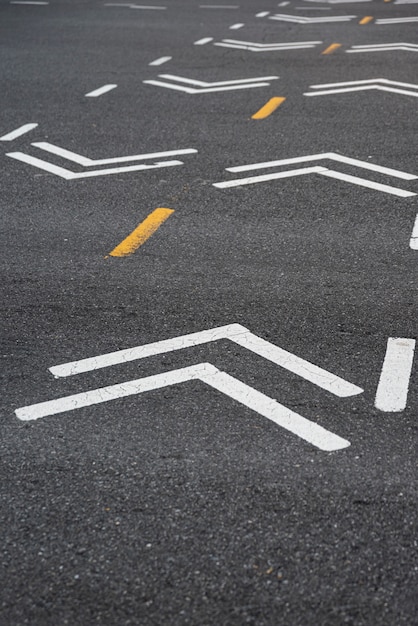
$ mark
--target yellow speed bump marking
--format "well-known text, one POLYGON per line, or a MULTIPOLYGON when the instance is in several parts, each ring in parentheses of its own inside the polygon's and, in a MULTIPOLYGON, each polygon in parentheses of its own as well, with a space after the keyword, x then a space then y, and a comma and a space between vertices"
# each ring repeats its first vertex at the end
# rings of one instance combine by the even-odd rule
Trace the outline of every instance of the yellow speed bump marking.
POLYGON ((330 54, 332 53, 340 47, 341 47, 342 44, 337 43, 333 43, 328 47, 320 54, 325 55, 330 54))
POLYGON ((252 115, 251 119, 264 119, 273 113, 286 99, 285 97, 273 97, 260 109, 253 115, 252 115))
POLYGON ((365 16, 360 20, 359 24, 362 25, 370 23, 373 19, 373 16, 365 16))
POLYGON ((138 225, 131 234, 127 236, 124 240, 109 253, 109 256, 116 257, 122 257, 130 255, 137 250, 137 248, 147 241, 150 236, 167 220, 174 211, 174 210, 166 208, 157 208, 147 216, 145 220, 138 225))

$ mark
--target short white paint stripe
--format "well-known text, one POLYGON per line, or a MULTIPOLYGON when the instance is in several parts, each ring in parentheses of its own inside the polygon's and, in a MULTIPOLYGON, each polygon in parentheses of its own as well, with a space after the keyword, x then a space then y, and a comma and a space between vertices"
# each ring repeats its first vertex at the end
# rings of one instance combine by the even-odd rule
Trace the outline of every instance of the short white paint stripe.
POLYGON ((244 23, 237 23, 232 25, 228 28, 231 30, 236 30, 242 28, 244 25, 244 23))
POLYGON ((360 49, 353 49, 347 50, 344 52, 349 53, 374 52, 389 51, 407 51, 418 52, 418 47, 415 48, 410 46, 390 46, 386 47, 377 47, 367 48, 367 47, 360 49))
POLYGON ((235 173, 279 166, 291 165, 299 163, 328 159, 369 170, 396 177, 405 180, 416 180, 418 176, 394 169, 381 166, 335 153, 330 152, 326 153, 321 153, 317 154, 278 160, 228 168, 226 168, 227 171, 235 173))
POLYGON ((377 78, 373 79, 368 79, 356 81, 352 81, 337 83, 321 84, 311 85, 310 88, 317 89, 336 87, 341 87, 361 85, 385 84, 391 86, 406 87, 414 89, 418 89, 418 84, 408 83, 396 81, 391 80, 383 78, 377 78))
POLYGON ((389 338, 387 344, 387 348, 376 394, 375 403, 375 407, 382 411, 389 412, 397 412, 402 411, 406 408, 409 384, 412 368, 416 341, 414 339, 402 338, 389 338))
POLYGON ((28 132, 32 130, 38 126, 38 124, 36 123, 28 123, 6 134, 1 137, 0 138, 1 141, 11 141, 28 132))
POLYGON ((226 43, 220 43, 214 43, 215 46, 245 50, 249 50, 255 52, 271 52, 287 50, 306 49, 310 48, 314 48, 315 46, 310 44, 304 45, 286 45, 267 47, 263 47, 263 48, 236 44, 226 43))
POLYGON ((163 64, 171 60, 173 58, 170 56, 163 56, 149 63, 150 66, 158 66, 163 64))
POLYGON ((245 41, 239 40, 227 39, 223 39, 222 42, 227 43, 239 44, 242 45, 256 47, 261 49, 280 48, 285 46, 288 47, 295 47, 303 45, 313 45, 322 44, 322 41, 314 41, 292 42, 264 44, 245 41))
POLYGON ((50 3, 48 2, 39 1, 19 0, 11 0, 10 4, 25 5, 39 5, 39 6, 43 5, 47 5, 50 3))
POLYGON ((411 197, 416 195, 416 193, 411 192, 365 179, 345 174, 332 170, 328 170, 319 172, 321 175, 351 183, 368 188, 387 193, 400 197, 411 197))
POLYGON ((86 94, 85 93, 85 97, 97 97, 102 95, 116 88, 118 86, 115 84, 107 84, 90 92, 86 94))
POLYGON ((279 8, 281 6, 286 6, 290 4, 291 3, 287 0, 285 0, 285 1, 278 4, 279 8))
POLYGON ((194 45, 204 45, 212 41, 213 41, 213 37, 207 37, 200 39, 194 42, 194 45))
POLYGON ((256 83, 246 84, 232 85, 221 87, 214 87, 202 89, 200 87, 199 89, 182 86, 171 83, 165 83, 161 81, 147 80, 148 81, 143 81, 144 83, 167 88, 184 92, 192 94, 197 94, 217 92, 234 90, 243 89, 256 88, 261 87, 270 86, 270 83, 256 83))
POLYGON ((132 9, 156 10, 166 10, 167 7, 163 6, 153 6, 139 5, 123 3, 107 3, 103 6, 114 7, 126 7, 132 9))
POLYGON ((273 180, 314 173, 318 173, 327 169, 325 167, 317 166, 312 166, 314 167, 303 168, 281 172, 277 172, 270 174, 249 177, 216 183, 213 184, 214 187, 221 188, 229 188, 246 185, 273 180))
POLYGON ((384 47, 384 48, 388 47, 407 46, 414 47, 418 48, 418 45, 405 42, 392 42, 394 43, 379 44, 353 45, 352 48, 354 49, 371 48, 371 47, 375 48, 384 47))
POLYGON ((410 248, 414 250, 418 250, 418 214, 417 214, 414 225, 413 230, 411 235, 410 244, 409 243, 410 248))
POLYGON ((271 12, 267 11, 262 11, 264 12, 260 12, 256 14, 256 17, 266 17, 271 12))
POLYGON ((199 8, 214 9, 237 9, 240 7, 237 5, 199 5, 199 8))
POLYGON ((377 19, 375 23, 379 25, 380 24, 388 24, 403 23, 416 22, 418 21, 418 17, 411 17, 409 18, 389 19, 377 19))

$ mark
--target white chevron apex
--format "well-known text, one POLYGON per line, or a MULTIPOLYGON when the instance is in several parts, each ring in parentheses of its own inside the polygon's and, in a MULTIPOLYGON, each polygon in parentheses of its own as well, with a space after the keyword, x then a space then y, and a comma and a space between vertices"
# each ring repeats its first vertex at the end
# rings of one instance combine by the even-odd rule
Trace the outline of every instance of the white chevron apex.
POLYGON ((343 22, 350 21, 358 16, 349 15, 347 16, 334 16, 318 17, 296 16, 285 14, 276 14, 268 18, 268 19, 298 23, 299 24, 313 24, 318 23, 339 22, 343 22))
POLYGON ((199 364, 109 386, 20 408, 15 411, 16 416, 21 420, 28 421, 110 401, 116 399, 151 391, 193 380, 199 380, 270 420, 320 449, 326 451, 335 451, 348 447, 350 442, 340 437, 293 411, 271 398, 217 368, 208 362, 199 364))
MULTIPOLYGON (((252 184, 273 180, 315 173, 331 178, 340 180, 400 197, 415 197, 416 193, 347 174, 321 166, 307 167, 236 179, 220 182, 213 185, 218 188, 227 188, 252 184)), ((228 172, 244 172, 309 162, 323 160, 331 160, 405 180, 416 180, 418 176, 413 174, 348 157, 335 153, 330 152, 291 158, 226 168, 228 172)))
POLYGON ((405 83, 381 78, 373 79, 315 85, 310 86, 311 89, 320 90, 313 92, 307 92, 303 94, 306 96, 330 95, 335 94, 369 90, 376 90, 389 92, 416 97, 418 97, 418 84, 405 83), (405 87, 410 89, 400 89, 397 87, 405 87))
MULTIPOLYGON (((351 46, 353 47, 345 51, 348 53, 376 52, 389 51, 401 51, 418 52, 418 45, 409 43, 399 42, 398 43, 378 44, 361 45, 357 45, 351 46)), ((418 3, 418 0, 415 1, 418 3)))
POLYGON ((212 83, 191 79, 169 74, 164 74, 157 76, 170 82, 166 82, 155 80, 145 80, 144 83, 184 92, 190 94, 196 94, 245 89, 260 87, 269 86, 271 82, 264 82, 278 79, 280 76, 266 76, 254 78, 225 81, 217 81, 212 83), (193 87, 188 87, 184 84, 195 86, 193 87), (175 83, 185 83, 181 85, 175 83))
POLYGON ((228 39, 223 39, 222 42, 216 42, 212 45, 223 47, 245 50, 256 52, 265 52, 300 49, 314 48, 315 46, 324 43, 321 41, 313 41, 280 43, 262 44, 251 42, 228 39))
MULTIPOLYGON (((132 171, 139 171, 174 166, 183 164, 182 161, 174 160, 160 161, 150 164, 133 165, 114 168, 109 168, 98 170, 90 170, 86 172, 75 172, 43 160, 21 152, 12 152, 5 155, 68 180, 80 179, 89 177, 93 177, 132 171)), ((158 159, 164 157, 174 156, 197 153, 196 149, 185 149, 143 154, 94 160, 60 147, 54 145, 47 142, 36 142, 31 145, 50 153, 51 153, 84 167, 88 167, 138 161, 158 159)))
MULTIPOLYGON (((17 417, 22 420, 33 420, 149 391, 192 380, 199 380, 225 394, 321 449, 330 451, 348 447, 349 442, 337 436, 267 396, 217 368, 212 364, 203 362, 190 366, 142 378, 20 408, 15 411, 17 417)), ((363 389, 255 335, 238 323, 224 326, 139 346, 115 352, 51 367, 50 371, 57 377, 70 376, 98 369, 210 343, 216 341, 228 339, 242 347, 309 381, 327 391, 341 398, 361 394, 363 389)))

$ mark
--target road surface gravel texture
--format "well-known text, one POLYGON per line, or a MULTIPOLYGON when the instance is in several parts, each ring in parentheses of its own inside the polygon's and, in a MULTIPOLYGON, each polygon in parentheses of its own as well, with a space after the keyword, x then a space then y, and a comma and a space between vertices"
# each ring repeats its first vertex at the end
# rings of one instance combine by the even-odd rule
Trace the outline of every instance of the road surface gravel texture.
POLYGON ((418 3, 411 0, 209 0, 114 0, 0 1, 1 317, 2 321, 0 616, 0 626, 242 626, 409 626, 418 625, 417 476, 418 358, 416 354, 418 255, 418 3))

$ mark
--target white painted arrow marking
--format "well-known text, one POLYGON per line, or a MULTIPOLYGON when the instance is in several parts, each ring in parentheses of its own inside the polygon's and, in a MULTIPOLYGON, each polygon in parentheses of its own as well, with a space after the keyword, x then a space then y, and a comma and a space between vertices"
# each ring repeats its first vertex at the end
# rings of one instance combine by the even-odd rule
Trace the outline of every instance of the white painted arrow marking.
POLYGON ((329 451, 334 451, 348 447, 350 442, 332 433, 315 423, 294 412, 276 401, 208 363, 200 364, 110 386, 20 408, 15 411, 17 417, 21 420, 33 420, 120 398, 138 394, 193 380, 199 380, 263 416, 322 450, 329 451))
POLYGON ((418 84, 413 84, 390 80, 382 78, 375 79, 369 79, 357 81, 352 81, 337 83, 333 83, 317 85, 312 85, 309 87, 320 91, 303 93, 306 96, 310 96, 327 95, 345 93, 368 90, 377 90, 391 92, 409 96, 418 97, 418 84), (400 89, 396 87, 408 87, 410 90, 400 89), (416 91, 411 91, 410 89, 414 89, 416 91))
MULTIPOLYGON (((273 180, 314 173, 328 177, 337 179, 401 197, 408 197, 415 196, 415 193, 355 176, 348 175, 322 166, 313 166, 278 172, 230 180, 212 184, 219 189, 259 183, 273 180)), ((243 172, 321 160, 329 159, 365 169, 407 180, 415 180, 418 176, 390 168, 380 166, 334 153, 321 153, 319 154, 287 159, 283 159, 228 168, 225 169, 230 172, 243 172)))
POLYGON ((398 412, 402 411, 406 408, 409 385, 412 369, 416 342, 414 339, 400 338, 389 338, 387 344, 387 349, 376 394, 375 403, 375 407, 386 412, 398 412))
POLYGON ((49 368, 50 372, 57 377, 66 377, 111 366, 196 346, 224 339, 228 339, 268 360, 309 381, 323 389, 340 397, 346 397, 362 393, 362 389, 315 365, 255 335, 239 324, 228 325, 140 346, 63 364, 49 368))
POLYGON ((190 94, 207 93, 251 88, 269 86, 270 82, 258 82, 261 81, 269 81, 278 79, 278 76, 268 76, 256 78, 245 79, 225 81, 219 81, 211 83, 186 78, 169 74, 163 74, 158 77, 169 81, 173 81, 196 86, 194 87, 187 87, 183 85, 174 84, 171 82, 166 82, 154 80, 145 80, 144 83, 184 92, 190 94))
POLYGON ((267 44, 262 44, 244 41, 227 39, 223 39, 222 42, 214 42, 215 46, 246 50, 254 52, 266 52, 286 50, 301 49, 314 48, 315 46, 324 43, 321 41, 291 42, 287 43, 267 44))
MULTIPOLYGON (((5 155, 61 177, 67 180, 72 180, 98 176, 102 176, 126 172, 139 171, 182 165, 183 161, 175 160, 159 161, 152 164, 143 164, 97 170, 93 170, 78 173, 21 152, 10 152, 5 155)), ((46 142, 36 142, 31 145, 76 163, 84 167, 88 167, 136 161, 178 155, 197 153, 196 149, 187 149, 144 154, 135 155, 105 159, 94 160, 46 142)))

